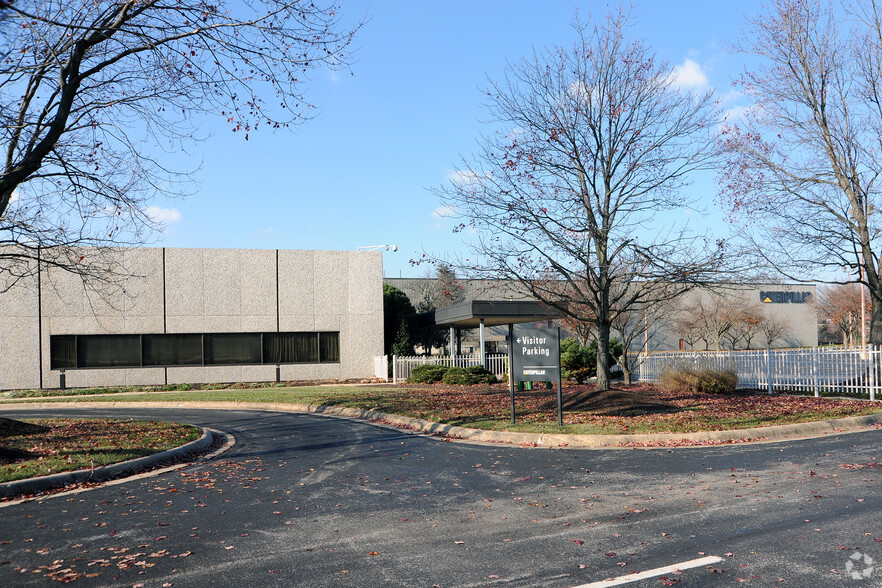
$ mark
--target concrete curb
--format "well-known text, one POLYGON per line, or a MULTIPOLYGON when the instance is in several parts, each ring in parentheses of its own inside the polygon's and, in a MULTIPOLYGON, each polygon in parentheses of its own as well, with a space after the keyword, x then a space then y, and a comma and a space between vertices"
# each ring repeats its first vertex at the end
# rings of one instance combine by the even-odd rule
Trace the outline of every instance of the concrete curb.
POLYGON ((208 448, 213 442, 213 433, 207 429, 202 429, 202 434, 200 438, 181 446, 158 453, 110 465, 90 469, 54 474, 10 482, 0 483, 0 498, 30 494, 64 486, 85 482, 100 482, 139 473, 157 464, 174 459, 178 459, 188 454, 201 452, 208 448))
POLYGON ((617 435, 577 435, 489 431, 473 429, 369 410, 318 405, 207 401, 193 402, 157 402, 62 402, 0 405, 0 410, 31 410, 51 408, 179 408, 233 410, 259 410, 279 412, 307 413, 364 420, 383 425, 388 425, 415 432, 471 442, 512 444, 533 447, 610 448, 643 448, 704 446, 752 442, 772 442, 864 431, 882 423, 882 413, 863 416, 768 427, 678 434, 674 433, 617 435))

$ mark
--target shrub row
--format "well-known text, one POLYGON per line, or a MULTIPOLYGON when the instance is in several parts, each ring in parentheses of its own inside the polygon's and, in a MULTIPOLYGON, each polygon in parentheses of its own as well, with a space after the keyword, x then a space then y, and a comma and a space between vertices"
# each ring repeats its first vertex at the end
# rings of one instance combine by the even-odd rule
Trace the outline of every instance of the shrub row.
POLYGON ((471 385, 497 382, 496 376, 481 366, 472 366, 467 368, 451 367, 436 365, 420 365, 413 369, 407 383, 436 383, 441 382, 451 385, 471 385))
POLYGON ((660 377, 660 386, 667 390, 685 390, 691 392, 701 392, 713 394, 734 394, 738 382, 737 373, 733 370, 698 369, 683 367, 663 371, 660 377))

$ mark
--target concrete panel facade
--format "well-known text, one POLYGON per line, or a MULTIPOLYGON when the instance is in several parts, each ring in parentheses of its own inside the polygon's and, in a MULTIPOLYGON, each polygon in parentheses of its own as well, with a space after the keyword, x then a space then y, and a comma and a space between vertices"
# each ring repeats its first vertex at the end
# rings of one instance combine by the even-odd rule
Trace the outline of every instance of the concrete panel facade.
MULTIPOLYGON (((785 332, 771 344, 773 348, 813 347, 818 345, 816 297, 817 289, 814 284, 779 284, 722 286, 711 291, 696 290, 685 293, 672 302, 666 315, 648 329, 654 336, 648 348, 655 351, 674 351, 680 348, 677 320, 679 315, 692 312, 699 299, 708 310, 719 304, 732 304, 759 308, 764 317, 779 319, 786 324, 785 332), (761 293, 773 295, 760 297, 761 293), (782 296, 773 293, 790 294, 782 296)), ((533 300, 517 283, 507 281, 457 280, 457 286, 461 286, 465 300, 488 300, 492 301, 533 300)), ((414 306, 418 305, 424 293, 438 287, 438 280, 431 278, 385 278, 384 282, 404 292, 414 306)), ((484 338, 494 346, 504 350, 508 327, 488 327, 484 338)), ((461 347, 464 353, 477 353, 479 345, 477 331, 464 333, 461 347)), ((752 348, 763 347, 767 344, 762 337, 755 337, 751 344, 752 348)), ((641 335, 635 343, 638 350, 643 347, 643 339, 641 335)), ((705 347, 705 341, 700 341, 694 348, 702 351, 705 347)), ((728 349, 731 343, 723 340, 721 346, 728 349)), ((740 341, 739 348, 745 347, 747 343, 740 341)), ((685 349, 689 351, 690 345, 684 344, 685 349)), ((711 349, 715 348, 715 342, 710 344, 711 349)))
POLYGON ((9 292, 16 291, 18 295, 0 295, 0 358, 0 374, 21 388, 37 388, 40 384, 40 320, 38 300, 39 287, 37 277, 33 276, 19 281, 9 292))
MULTIPOLYGON (((711 313, 715 306, 731 305, 737 308, 753 308, 760 311, 766 319, 780 320, 786 326, 780 336, 770 343, 764 340, 761 334, 757 334, 751 344, 751 348, 763 348, 769 345, 774 348, 817 347, 818 341, 818 326, 816 301, 817 289, 815 285, 795 284, 770 284, 760 285, 722 287, 711 292, 700 290, 691 291, 678 298, 673 309, 673 314, 661 329, 659 340, 654 342, 652 348, 659 351, 678 350, 683 334, 678 332, 677 318, 684 313, 693 313, 700 307, 711 313), (775 295, 782 292, 788 296, 775 295)), ((702 340, 694 345, 696 350, 715 349, 716 343, 702 340)), ((727 350, 731 344, 724 339, 719 346, 727 350)), ((746 348, 746 343, 741 341, 738 348, 746 348)), ((684 349, 689 350, 689 345, 684 340, 684 349)))
MULTIPOLYGON (((55 335, 264 332, 289 331, 338 331, 340 335, 340 363, 281 365, 282 380, 372 378, 374 356, 383 355, 382 254, 373 252, 132 248, 116 250, 120 260, 131 275, 122 282, 122 288, 107 296, 86 288, 77 276, 54 269, 42 268, 39 276, 21 281, 0 297, 0 349, 0 389, 58 387, 61 373, 50 366, 50 336, 55 335)), ((146 385, 275 380, 275 365, 82 369, 65 371, 68 387, 115 385, 146 385)))

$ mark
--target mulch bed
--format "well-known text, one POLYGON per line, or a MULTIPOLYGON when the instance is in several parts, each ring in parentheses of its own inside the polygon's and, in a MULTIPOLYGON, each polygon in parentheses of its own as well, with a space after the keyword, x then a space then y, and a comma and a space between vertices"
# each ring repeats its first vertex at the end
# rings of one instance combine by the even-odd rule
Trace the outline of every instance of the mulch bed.
MULTIPOLYGON (((668 391, 650 384, 614 385, 612 390, 597 392, 592 385, 579 385, 566 383, 563 390, 564 424, 593 424, 610 433, 720 430, 859 415, 882 412, 882 406, 862 400, 806 397, 780 394, 771 395, 751 389, 729 395, 668 391)), ((407 402, 401 406, 413 409, 423 406, 427 417, 444 422, 455 422, 467 426, 470 421, 507 418, 510 409, 509 390, 506 384, 466 386, 435 385, 406 385, 407 402)), ((557 409, 556 390, 543 389, 515 392, 515 403, 519 421, 545 422, 552 419, 557 409)))

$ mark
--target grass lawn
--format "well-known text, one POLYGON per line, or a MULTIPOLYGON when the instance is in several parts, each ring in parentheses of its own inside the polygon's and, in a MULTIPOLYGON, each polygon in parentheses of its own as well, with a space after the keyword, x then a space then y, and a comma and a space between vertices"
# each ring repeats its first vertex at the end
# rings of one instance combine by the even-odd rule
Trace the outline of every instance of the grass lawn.
POLYGON ((645 384, 632 385, 592 396, 590 386, 564 386, 564 396, 579 393, 587 394, 589 399, 581 408, 564 411, 564 427, 558 427, 556 417, 556 392, 547 390, 516 392, 517 425, 510 425, 510 398, 506 384, 471 386, 426 385, 370 386, 275 386, 265 387, 175 391, 155 390, 96 396, 97 390, 89 390, 87 396, 58 398, 64 401, 166 401, 183 402, 204 400, 273 403, 317 404, 375 410, 443 423, 488 430, 585 434, 679 433, 747 428, 823 420, 882 412, 882 403, 860 400, 749 393, 728 396, 670 392, 645 384))
POLYGON ((200 428, 185 424, 127 420, 52 418, 14 420, 0 419, 0 483, 56 473, 106 465, 156 453, 179 446, 199 438, 201 434, 200 428))

